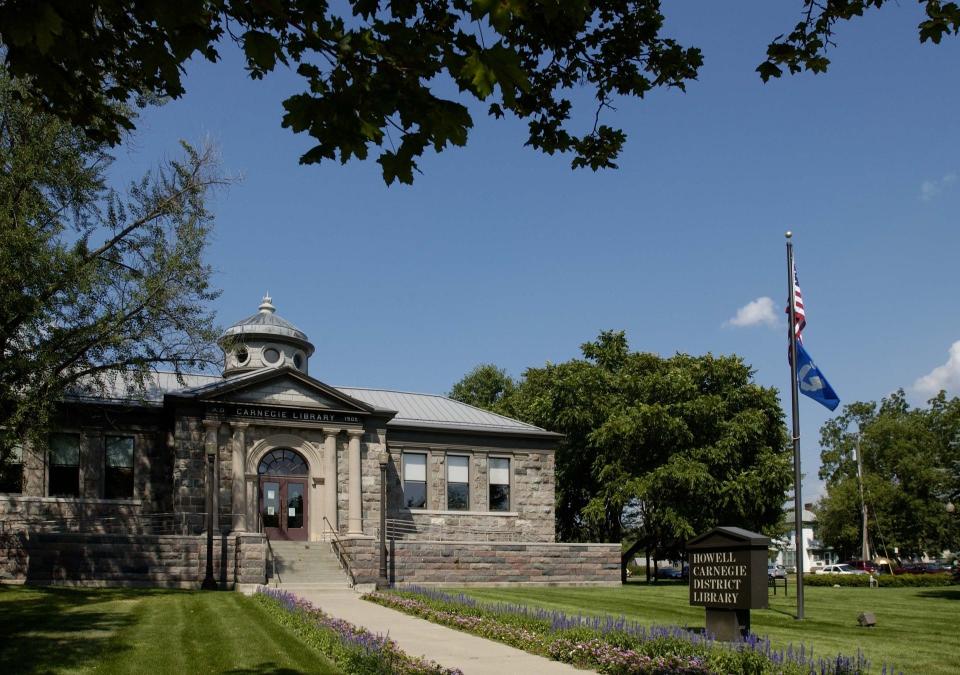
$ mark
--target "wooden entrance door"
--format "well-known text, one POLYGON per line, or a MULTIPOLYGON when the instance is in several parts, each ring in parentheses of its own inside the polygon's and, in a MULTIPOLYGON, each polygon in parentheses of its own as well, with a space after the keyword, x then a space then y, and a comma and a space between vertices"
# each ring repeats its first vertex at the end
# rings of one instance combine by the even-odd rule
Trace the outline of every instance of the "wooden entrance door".
POLYGON ((260 476, 260 514, 264 532, 269 539, 304 541, 308 539, 307 492, 307 479, 300 477, 260 476))
POLYGON ((307 462, 299 453, 287 448, 279 448, 271 451, 262 458, 258 466, 259 482, 259 510, 263 530, 270 539, 296 540, 303 541, 308 539, 308 482, 309 468, 307 462))

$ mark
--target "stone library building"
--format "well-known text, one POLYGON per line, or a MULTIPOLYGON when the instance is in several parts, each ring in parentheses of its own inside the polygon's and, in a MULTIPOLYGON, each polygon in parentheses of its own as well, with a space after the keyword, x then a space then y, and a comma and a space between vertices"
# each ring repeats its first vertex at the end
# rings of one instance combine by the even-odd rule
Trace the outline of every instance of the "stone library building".
POLYGON ((437 395, 330 385, 309 374, 314 347, 306 335, 277 313, 268 296, 255 314, 232 325, 221 336, 225 364, 221 376, 155 373, 145 393, 127 391, 122 377, 106 393, 70 396, 64 401, 45 447, 21 446, 0 473, 0 582, 198 587, 207 571, 208 530, 213 532, 212 561, 216 581, 222 588, 266 583, 353 586, 375 584, 619 583, 619 544, 557 544, 554 537, 554 453, 561 435, 437 395), (381 573, 381 550, 385 550, 386 576, 381 573))

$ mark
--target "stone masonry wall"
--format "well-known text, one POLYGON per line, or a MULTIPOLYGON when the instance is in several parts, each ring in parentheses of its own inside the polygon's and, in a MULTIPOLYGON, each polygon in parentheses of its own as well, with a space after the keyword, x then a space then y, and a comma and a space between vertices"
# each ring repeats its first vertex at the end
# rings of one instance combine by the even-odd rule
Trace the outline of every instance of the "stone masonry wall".
POLYGON ((49 497, 48 450, 46 444, 27 444, 23 451, 23 483, 21 493, 0 494, 0 518, 9 523, 46 520, 59 520, 64 528, 77 529, 76 520, 105 519, 102 529, 109 530, 110 526, 129 522, 129 516, 141 513, 170 512, 172 507, 170 477, 172 469, 166 434, 160 429, 139 420, 127 423, 122 420, 107 428, 82 424, 71 417, 59 421, 57 429, 64 433, 77 434, 79 442, 79 494, 74 497, 49 497), (105 499, 105 439, 112 435, 129 436, 134 438, 133 491, 129 498, 105 499))
POLYGON ((16 495, 0 495, 0 519, 4 530, 41 529, 45 526, 44 520, 58 530, 73 530, 109 532, 117 527, 129 528, 135 526, 139 514, 144 510, 139 500, 112 500, 62 497, 40 497, 16 495))
MULTIPOLYGON (((400 586, 416 584, 463 586, 467 585, 530 584, 557 585, 569 584, 620 585, 620 545, 614 544, 519 543, 408 541, 388 541, 388 573, 391 583, 400 586)), ((376 540, 348 540, 353 570, 358 583, 371 583, 377 580, 379 565, 376 540)))
MULTIPOLYGON (((0 580, 41 584, 92 585, 123 585, 198 588, 205 575, 206 555, 206 539, 201 536, 164 535, 160 536, 76 534, 28 534, 20 532, 0 535, 0 580)), ((235 537, 215 537, 214 542, 214 577, 222 587, 231 587, 237 583, 264 583, 266 576, 266 543, 263 535, 240 535, 235 537)))
POLYGON ((405 522, 416 528, 423 538, 441 538, 445 540, 474 540, 540 542, 555 541, 554 505, 555 501, 555 458, 553 452, 547 450, 506 452, 481 449, 463 450, 430 448, 423 451, 411 445, 403 451, 427 453, 427 509, 408 509, 403 505, 402 452, 392 451, 388 477, 388 518, 405 522), (446 502, 446 458, 448 454, 469 456, 470 511, 449 511, 446 502), (488 468, 490 456, 509 457, 511 461, 510 512, 489 512, 488 468))
POLYGON ((205 482, 205 433, 200 417, 177 417, 174 435, 173 490, 173 501, 174 511, 186 513, 206 513, 205 482))

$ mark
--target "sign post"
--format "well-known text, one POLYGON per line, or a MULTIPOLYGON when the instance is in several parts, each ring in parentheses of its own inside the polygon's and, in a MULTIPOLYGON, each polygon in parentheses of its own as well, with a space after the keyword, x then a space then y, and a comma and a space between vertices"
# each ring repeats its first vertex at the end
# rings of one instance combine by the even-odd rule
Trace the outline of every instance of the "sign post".
POLYGON ((689 541, 687 547, 689 566, 689 599, 691 606, 704 606, 706 613, 706 630, 720 640, 733 641, 745 636, 750 631, 750 609, 768 608, 767 569, 769 538, 761 534, 734 527, 717 527, 689 541))

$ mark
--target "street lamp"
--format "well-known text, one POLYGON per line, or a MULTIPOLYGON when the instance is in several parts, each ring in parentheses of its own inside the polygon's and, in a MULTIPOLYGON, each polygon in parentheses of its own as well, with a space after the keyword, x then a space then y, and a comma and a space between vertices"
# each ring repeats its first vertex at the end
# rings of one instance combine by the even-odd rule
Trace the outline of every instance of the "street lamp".
POLYGON ((379 545, 380 549, 379 564, 379 573, 378 586, 383 587, 387 587, 389 583, 387 576, 386 551, 386 531, 387 485, 386 481, 388 462, 387 460, 381 460, 380 465, 381 490, 380 507, 380 528, 379 545))
POLYGON ((207 541, 205 577, 201 585, 201 590, 217 590, 217 585, 214 577, 213 564, 213 528, 214 522, 213 515, 213 494, 215 474, 216 443, 208 443, 206 449, 207 470, 206 489, 206 519, 207 541))

